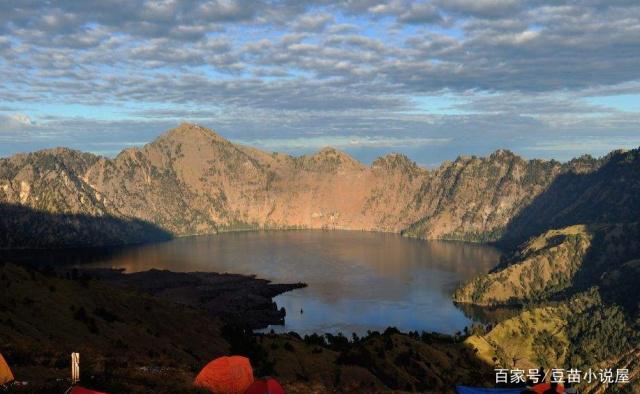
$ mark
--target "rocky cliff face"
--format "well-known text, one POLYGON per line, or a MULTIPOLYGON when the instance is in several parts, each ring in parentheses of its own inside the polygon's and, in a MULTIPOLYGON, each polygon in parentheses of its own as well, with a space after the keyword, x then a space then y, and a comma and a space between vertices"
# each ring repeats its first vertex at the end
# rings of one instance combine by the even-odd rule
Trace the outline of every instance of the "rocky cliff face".
POLYGON ((459 157, 454 163, 445 163, 433 172, 422 184, 413 201, 413 207, 422 213, 421 218, 410 226, 404 233, 423 238, 436 238, 459 239, 473 241, 491 241, 499 239, 509 221, 546 189, 555 177, 570 170, 569 166, 553 161, 544 161, 538 160, 526 161, 510 152, 501 150, 486 158, 468 157, 459 157))
POLYGON ((534 198, 530 204, 511 220, 506 230, 504 240, 517 242, 524 238, 534 236, 550 229, 557 229, 575 224, 606 223, 620 223, 636 221, 640 213, 640 148, 628 151, 615 151, 600 160, 595 161, 589 157, 575 159, 566 164, 572 169, 556 176, 545 191, 534 198))
MULTIPOLYGON (((403 155, 393 154, 378 159, 369 167, 341 152, 328 147, 313 155, 295 157, 232 144, 210 130, 191 124, 183 124, 141 148, 126 149, 113 159, 65 149, 54 149, 0 159, 0 204, 12 204, 50 213, 79 214, 95 217, 107 216, 124 220, 137 219, 175 235, 209 233, 238 228, 321 228, 369 230, 399 232, 415 237, 483 241, 498 240, 509 224, 513 236, 529 236, 531 227, 542 226, 538 217, 528 218, 526 208, 534 204, 546 206, 543 198, 560 178, 582 179, 582 174, 594 173, 602 164, 599 160, 585 158, 564 164, 553 161, 524 160, 507 151, 498 151, 486 158, 461 157, 434 170, 421 169, 403 155)), ((564 190, 556 185, 559 194, 564 190)))

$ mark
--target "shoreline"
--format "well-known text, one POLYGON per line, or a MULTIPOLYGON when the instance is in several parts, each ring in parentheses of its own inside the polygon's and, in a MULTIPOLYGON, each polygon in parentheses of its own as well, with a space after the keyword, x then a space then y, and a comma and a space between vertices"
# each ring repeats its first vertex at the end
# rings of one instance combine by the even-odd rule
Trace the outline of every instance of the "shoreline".
POLYGON ((435 238, 424 238, 404 233, 403 230, 397 231, 390 231, 371 229, 362 229, 345 227, 341 228, 333 227, 329 228, 323 227, 251 227, 231 229, 225 229, 213 232, 181 234, 171 234, 169 239, 148 240, 140 242, 133 242, 86 246, 48 247, 28 247, 8 248, 0 246, 0 253, 5 252, 24 252, 63 251, 78 251, 121 248, 135 247, 159 243, 171 242, 173 240, 193 237, 208 236, 213 236, 232 233, 271 232, 310 231, 332 232, 336 231, 357 232, 382 234, 387 235, 396 235, 406 239, 410 239, 420 241, 455 242, 484 245, 493 247, 501 251, 505 250, 504 246, 498 241, 481 241, 470 239, 463 239, 451 237, 435 238))
POLYGON ((154 269, 126 274, 123 269, 95 268, 80 269, 61 271, 65 274, 85 276, 89 279, 94 279, 112 285, 130 289, 179 304, 203 310, 213 317, 221 318, 224 322, 255 329, 262 329, 274 324, 283 324, 286 311, 282 308, 278 309, 273 297, 297 289, 307 287, 307 283, 276 283, 250 275, 208 272, 190 272, 186 273, 154 269))

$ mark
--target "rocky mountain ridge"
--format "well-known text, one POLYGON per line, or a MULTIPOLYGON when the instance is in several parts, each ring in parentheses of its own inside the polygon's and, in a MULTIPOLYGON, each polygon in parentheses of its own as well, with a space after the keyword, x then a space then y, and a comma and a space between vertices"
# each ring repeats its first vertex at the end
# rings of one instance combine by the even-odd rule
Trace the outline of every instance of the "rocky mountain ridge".
MULTIPOLYGON (((497 151, 488 157, 460 157, 433 170, 421 168, 402 154, 391 154, 378 159, 368 166, 333 148, 326 148, 315 154, 297 157, 233 144, 210 130, 194 124, 183 124, 142 147, 127 149, 112 159, 62 148, 47 150, 0 159, 0 205, 18 205, 39 212, 86 215, 92 217, 112 217, 119 220, 140 220, 174 236, 209 233, 241 228, 289 228, 344 229, 396 232, 420 238, 494 241, 502 238, 509 225, 512 237, 530 236, 531 219, 516 220, 560 179, 570 179, 595 173, 605 164, 628 153, 615 153, 604 159, 585 157, 566 163, 537 160, 525 160, 507 151, 497 151)), ((42 223, 40 233, 56 232, 42 223)), ((116 243, 129 243, 126 237, 116 243)), ((5 243, 2 247, 16 246, 5 243)))

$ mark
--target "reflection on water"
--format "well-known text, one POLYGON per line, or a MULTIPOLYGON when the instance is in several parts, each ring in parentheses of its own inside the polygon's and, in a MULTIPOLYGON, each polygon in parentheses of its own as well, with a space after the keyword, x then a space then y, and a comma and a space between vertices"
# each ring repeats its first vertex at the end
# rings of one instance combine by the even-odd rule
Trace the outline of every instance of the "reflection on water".
POLYGON ((451 333, 462 329, 471 322, 451 301, 450 296, 458 282, 490 269, 499 259, 499 252, 492 247, 458 242, 432 241, 428 242, 404 238, 393 234, 341 231, 276 231, 272 232, 249 232, 180 238, 169 242, 117 249, 88 250, 59 253, 23 253, 3 258, 15 260, 18 256, 32 261, 63 264, 87 264, 91 266, 124 268, 131 272, 154 268, 178 271, 207 271, 252 274, 278 282, 306 282, 309 287, 284 294, 276 298, 276 302, 287 310, 286 326, 274 327, 275 331, 364 333, 368 330, 382 330, 388 326, 395 326, 402 330, 425 330, 451 333))

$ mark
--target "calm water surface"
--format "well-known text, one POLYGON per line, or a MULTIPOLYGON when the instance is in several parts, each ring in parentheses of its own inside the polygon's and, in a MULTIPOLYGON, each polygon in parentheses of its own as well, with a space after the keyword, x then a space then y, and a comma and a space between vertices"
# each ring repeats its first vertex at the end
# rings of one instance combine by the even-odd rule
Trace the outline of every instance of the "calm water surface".
POLYGON ((117 267, 132 272, 156 268, 177 271, 203 271, 251 274, 277 282, 305 282, 310 286, 275 297, 275 302, 287 311, 285 325, 269 327, 279 332, 294 331, 301 333, 322 332, 364 333, 368 330, 383 330, 389 326, 395 326, 402 330, 423 330, 450 333, 461 330, 472 321, 451 302, 451 294, 458 283, 490 269, 499 260, 499 251, 487 246, 456 242, 414 240, 391 234, 343 231, 273 231, 269 232, 248 232, 180 238, 168 242, 121 249, 42 255, 40 259, 54 259, 57 263, 86 264, 96 267, 117 267))

